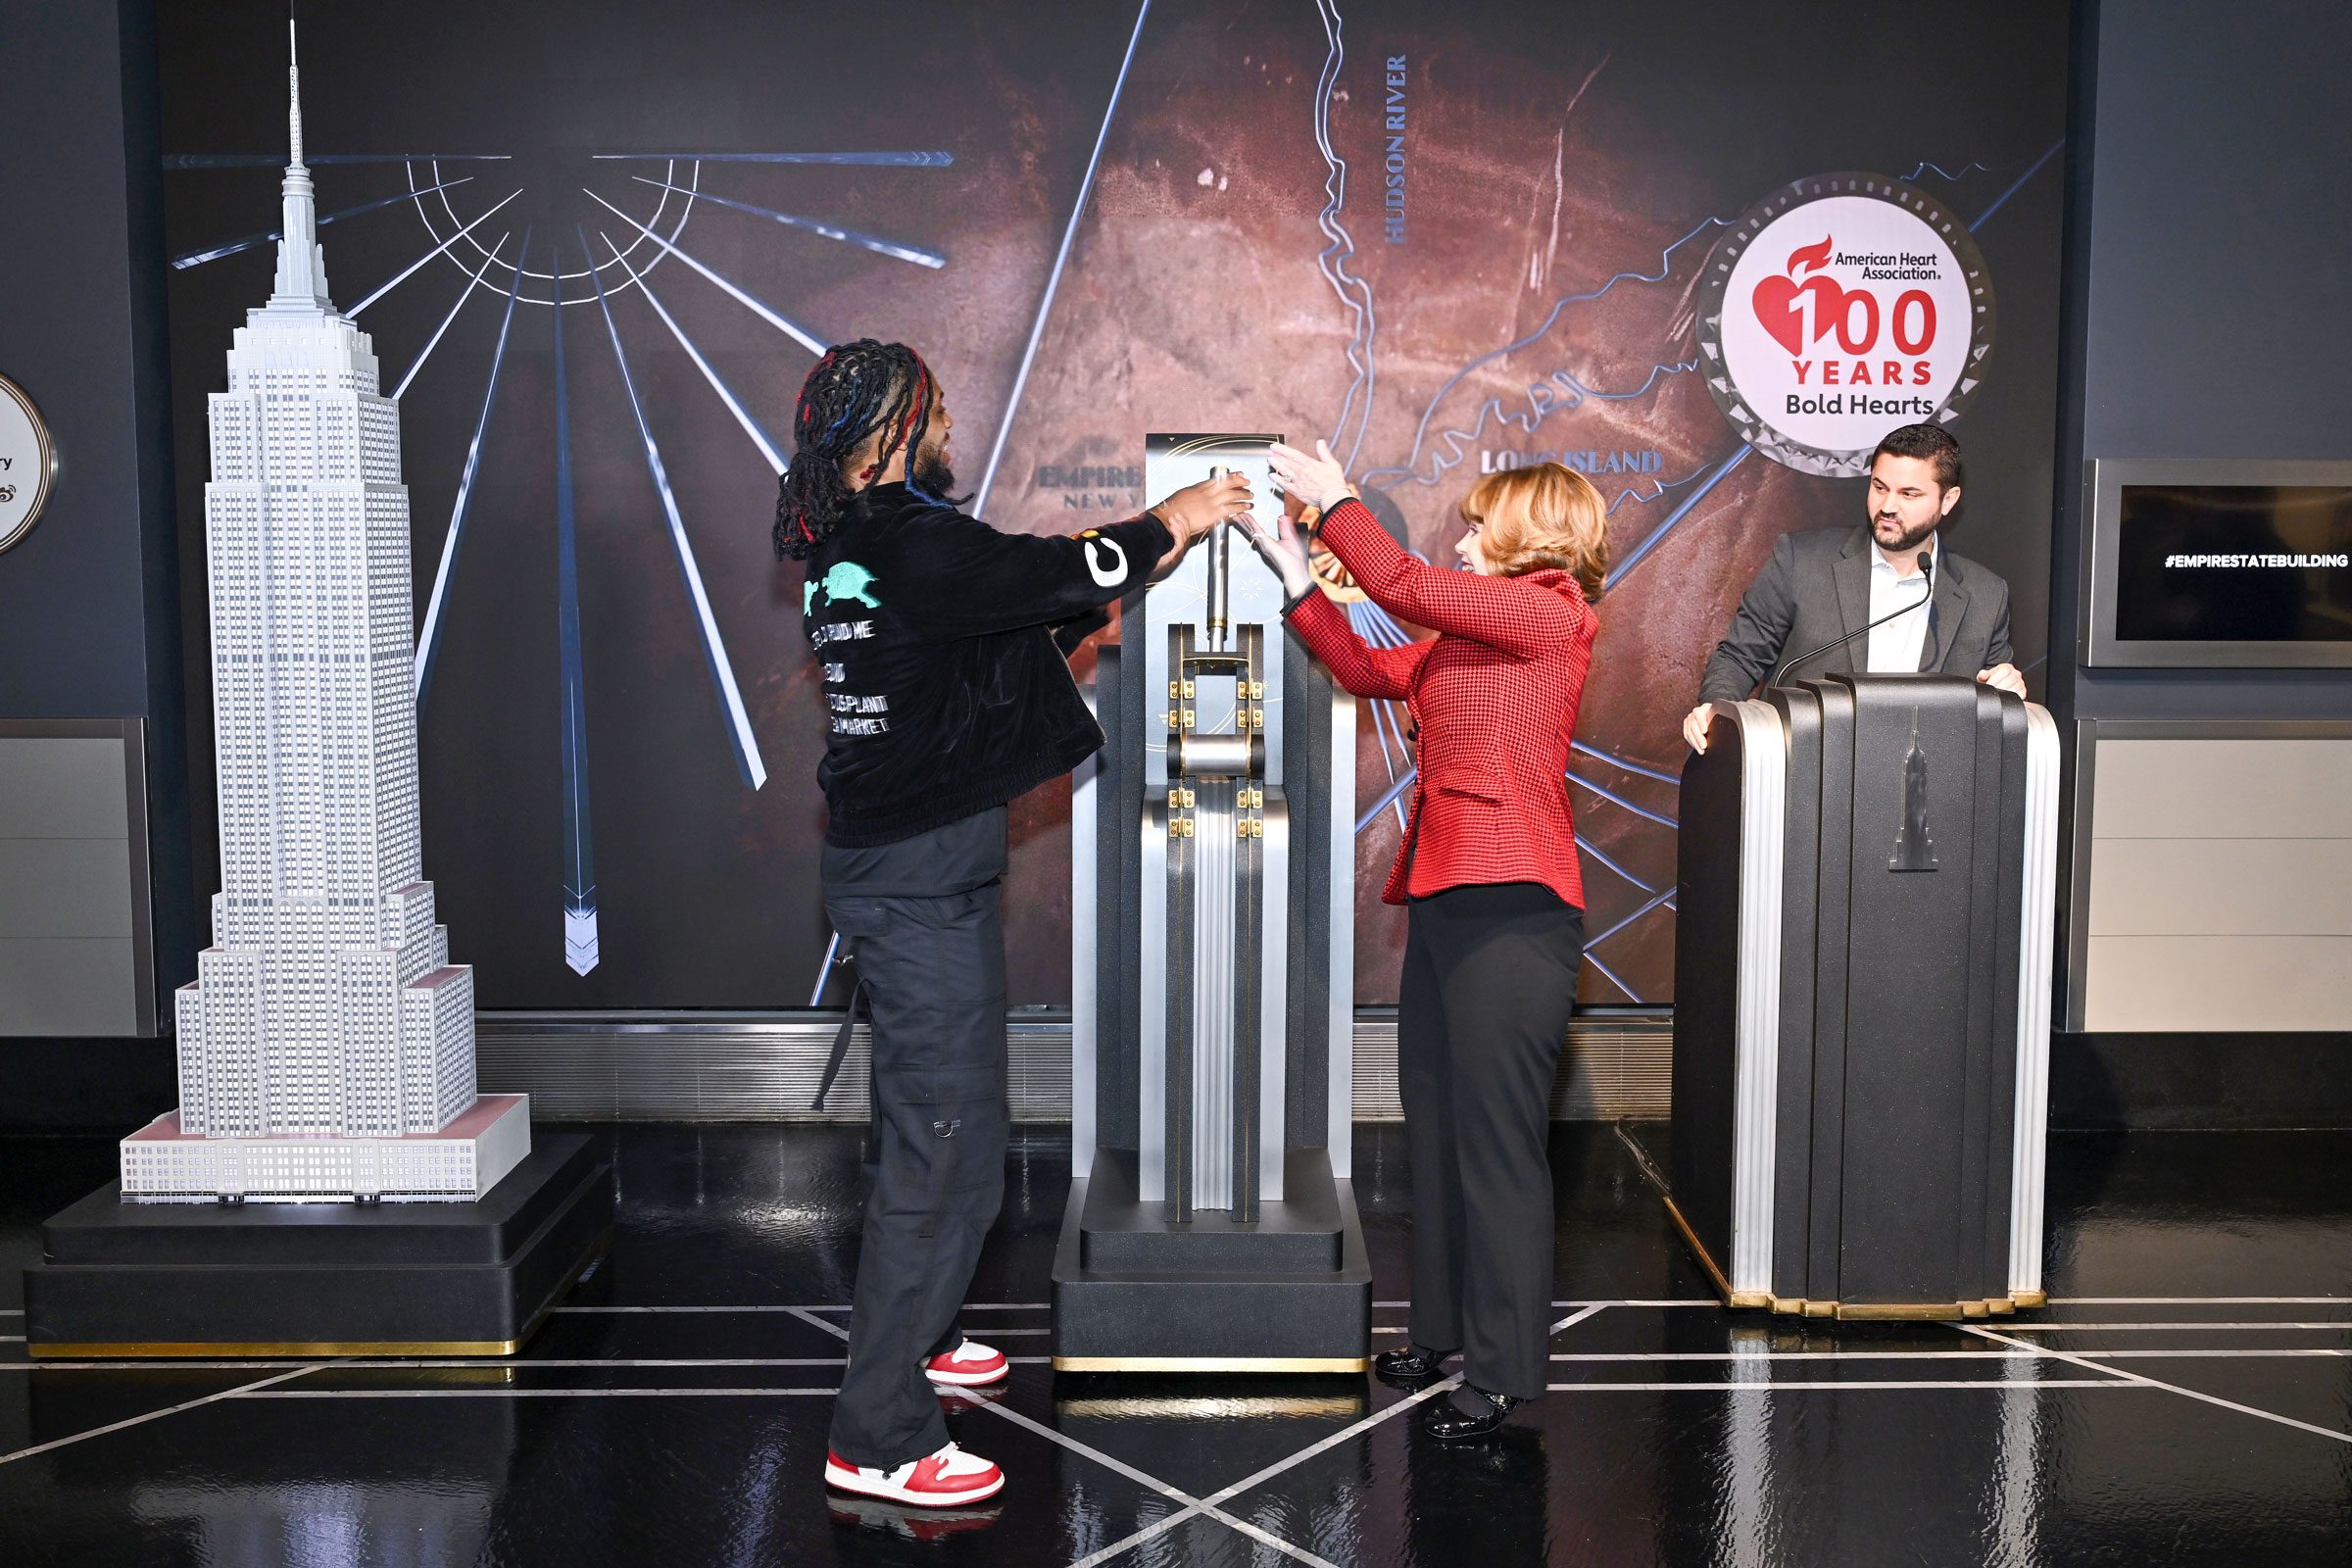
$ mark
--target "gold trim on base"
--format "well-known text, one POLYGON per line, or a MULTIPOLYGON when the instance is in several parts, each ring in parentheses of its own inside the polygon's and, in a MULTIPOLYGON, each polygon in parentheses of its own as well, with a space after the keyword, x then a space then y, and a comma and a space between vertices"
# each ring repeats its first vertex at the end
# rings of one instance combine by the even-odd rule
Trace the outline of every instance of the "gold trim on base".
POLYGON ((1971 1315, 1968 1308, 1973 1305, 1978 1309, 1973 1315, 1984 1316, 1982 1303, 1837 1303, 1835 1316, 1840 1321, 1947 1321, 1971 1315))
POLYGON ((2038 1291, 2014 1292, 2009 1298, 2017 1309, 2038 1309, 2046 1306, 2048 1299, 2046 1292, 2038 1291))
POLYGON ((524 1341, 520 1339, 495 1342, 183 1342, 128 1344, 48 1344, 26 1347, 32 1359, 169 1358, 268 1359, 307 1359, 344 1357, 513 1356, 524 1341))
POLYGON ((1212 1372, 1358 1374, 1369 1370, 1370 1357, 1072 1356, 1054 1355, 1052 1362, 1054 1370, 1071 1372, 1212 1372))
POLYGON ((1947 1303, 1850 1303, 1772 1297, 1730 1296, 1727 1304, 1735 1308, 1763 1307, 1778 1315, 1859 1321, 1925 1321, 1981 1320, 1988 1317, 2012 1315, 2022 1307, 2029 1308, 2041 1304, 2038 1293, 2032 1293, 2035 1299, 2002 1298, 1947 1303))

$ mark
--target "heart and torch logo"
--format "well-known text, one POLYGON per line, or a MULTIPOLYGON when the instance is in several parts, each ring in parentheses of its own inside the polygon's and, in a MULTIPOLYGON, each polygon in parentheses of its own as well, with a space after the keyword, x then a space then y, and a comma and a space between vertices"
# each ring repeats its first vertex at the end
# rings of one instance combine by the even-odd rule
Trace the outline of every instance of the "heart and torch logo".
POLYGON ((1804 179, 1776 192, 1737 220, 1709 260, 1697 311, 1701 365, 1718 405, 1743 439, 1784 466, 1820 475, 1858 475, 1879 439, 1897 424, 1951 420, 1980 381, 1994 334, 1991 278, 1964 224, 1925 194, 1884 176, 1854 173, 1804 179))

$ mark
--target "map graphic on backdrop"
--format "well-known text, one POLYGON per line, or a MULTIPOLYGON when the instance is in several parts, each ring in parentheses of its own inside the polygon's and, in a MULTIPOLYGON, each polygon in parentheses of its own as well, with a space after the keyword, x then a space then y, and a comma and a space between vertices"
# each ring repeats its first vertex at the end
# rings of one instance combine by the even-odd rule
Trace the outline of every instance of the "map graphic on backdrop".
MULTIPOLYGON (((424 825, 448 915, 483 968, 486 1007, 792 1007, 821 996, 828 932, 815 889, 822 696, 799 626, 800 569, 773 562, 766 531, 798 382, 823 343, 864 334, 915 342, 947 388, 960 486, 998 527, 1064 533, 1140 508, 1147 428, 1276 428, 1330 438, 1391 529, 1431 560, 1449 554, 1454 503, 1479 472, 1553 458, 1592 475, 1611 504, 1610 590, 1569 782, 1591 899, 1588 1003, 1670 1001, 1678 723, 1733 603, 1781 533, 1859 520, 1854 456, 1885 404, 1929 402, 1970 451, 1957 541, 2011 581, 2022 662, 2041 655, 2053 429, 2064 19, 2019 0, 1964 40, 1894 33, 1864 5, 1823 7, 1804 36, 1732 2, 1583 7, 1572 30, 1547 7, 1334 3, 914 8, 888 28, 812 5, 471 7, 431 0, 391 13, 329 7, 303 22, 320 213, 400 402, 414 517, 424 825), (1860 115, 1856 95, 1892 79, 1905 91, 1860 115)), ((167 9, 162 19, 174 400, 183 519, 200 519, 203 399, 218 383, 217 344, 268 270, 276 153, 266 75, 281 7, 216 0, 167 9)), ((1068 792, 1053 786, 1016 805, 1007 941, 1015 1002, 1067 1003, 1068 792)), ((1366 703, 1359 737, 1358 1001, 1393 1001, 1402 915, 1377 902, 1414 766, 1402 716, 1366 703)), ((199 821, 211 818, 209 694, 191 687, 199 821)), ((1358 603, 1367 636, 1422 635, 1358 603)), ((202 598, 189 596, 191 647, 206 645, 202 598)))

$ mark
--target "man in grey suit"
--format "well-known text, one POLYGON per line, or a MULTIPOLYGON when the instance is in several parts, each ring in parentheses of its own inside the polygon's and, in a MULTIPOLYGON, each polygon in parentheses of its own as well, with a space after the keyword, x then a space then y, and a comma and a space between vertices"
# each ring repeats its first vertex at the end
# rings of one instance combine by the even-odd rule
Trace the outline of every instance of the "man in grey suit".
POLYGON ((1869 518, 1862 528, 1802 531, 1780 539, 1707 663, 1696 707, 1685 717, 1684 736, 1694 751, 1705 751, 1708 705, 1744 699, 1793 654, 1800 658, 1784 678, 1842 671, 1900 672, 1933 671, 1965 675, 2024 698, 2026 683, 2012 662, 2007 584, 1990 570, 1938 546, 1936 531, 1960 500, 1960 448, 1942 426, 1921 423, 1889 431, 1874 452, 1868 487, 1869 518), (1891 617, 1851 642, 1806 660, 1801 656, 1886 617, 1891 617))

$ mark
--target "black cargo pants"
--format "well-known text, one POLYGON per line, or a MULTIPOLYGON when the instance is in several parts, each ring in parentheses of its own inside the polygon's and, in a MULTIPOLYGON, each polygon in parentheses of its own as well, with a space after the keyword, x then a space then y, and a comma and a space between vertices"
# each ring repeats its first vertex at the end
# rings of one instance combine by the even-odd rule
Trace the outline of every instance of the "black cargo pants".
POLYGON ((998 882, 942 896, 873 896, 828 880, 825 908, 852 954, 872 1011, 872 1110, 863 1165, 868 1187, 852 1316, 848 1366, 831 1424, 831 1451, 850 1464, 894 1468, 934 1451, 949 1441, 942 1412, 922 1362, 962 1343, 956 1313, 974 1273, 982 1243, 1001 1207, 1007 1136, 1005 977, 998 882))

